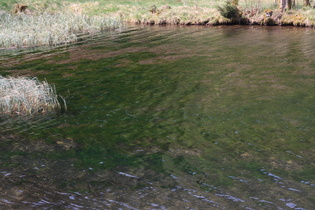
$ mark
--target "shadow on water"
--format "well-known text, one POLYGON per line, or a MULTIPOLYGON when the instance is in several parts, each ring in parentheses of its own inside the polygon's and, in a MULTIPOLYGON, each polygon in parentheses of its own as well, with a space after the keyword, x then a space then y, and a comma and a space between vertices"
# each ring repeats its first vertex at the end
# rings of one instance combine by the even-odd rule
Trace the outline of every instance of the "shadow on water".
POLYGON ((66 113, 28 118, 0 118, 0 207, 20 209, 26 208, 113 209, 210 209, 311 209, 314 205, 315 169, 313 161, 315 157, 314 112, 314 54, 315 44, 312 39, 315 30, 302 28, 224 26, 220 27, 143 27, 139 26, 108 34, 99 34, 75 45, 27 50, 1 52, 0 69, 1 75, 35 76, 56 85, 57 93, 65 97, 69 108, 66 113))

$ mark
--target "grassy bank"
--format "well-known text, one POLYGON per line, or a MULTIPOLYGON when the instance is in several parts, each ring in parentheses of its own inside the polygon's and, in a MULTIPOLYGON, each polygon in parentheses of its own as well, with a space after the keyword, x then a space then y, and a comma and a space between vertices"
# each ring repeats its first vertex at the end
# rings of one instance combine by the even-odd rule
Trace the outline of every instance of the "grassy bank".
POLYGON ((61 43, 66 44, 77 41, 78 34, 89 33, 91 34, 96 32, 118 27, 120 23, 117 18, 93 16, 79 15, 68 13, 53 13, 55 14, 46 13, 39 15, 13 15, 5 13, 1 15, 0 23, 3 27, 0 31, 0 47, 2 48, 49 45, 53 46, 61 43))
POLYGON ((237 20, 221 13, 217 7, 226 7, 226 2, 217 0, 150 0, 146 1, 134 0, 58 0, 26 0, 22 1, 12 0, 0 0, 0 24, 2 27, 0 30, 0 48, 4 48, 30 46, 52 45, 75 42, 78 34, 87 33, 91 33, 119 27, 122 20, 127 23, 138 24, 163 25, 163 24, 186 25, 205 25, 236 24, 278 25, 315 26, 315 10, 310 7, 303 7, 303 0, 296 0, 295 5, 292 9, 282 13, 275 4, 275 0, 240 0, 237 7, 238 13, 237 20), (22 3, 28 6, 27 10, 19 14, 12 14, 13 8, 15 3, 22 3), (266 10, 272 11, 272 15, 266 14, 266 10))

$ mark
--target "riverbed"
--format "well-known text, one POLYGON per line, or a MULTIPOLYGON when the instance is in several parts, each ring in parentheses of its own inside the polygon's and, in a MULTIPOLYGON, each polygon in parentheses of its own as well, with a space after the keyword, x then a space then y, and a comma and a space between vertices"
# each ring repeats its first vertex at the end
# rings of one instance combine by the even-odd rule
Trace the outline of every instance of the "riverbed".
POLYGON ((37 48, 2 50, 0 54, 0 75, 5 76, 19 76, 36 77, 55 85, 58 94, 62 95, 67 102, 67 109, 55 114, 26 117, 0 117, 0 208, 81 209, 286 209, 312 209, 315 203, 315 105, 315 57, 314 28, 242 26, 219 26, 215 27, 191 26, 132 26, 119 31, 98 34, 85 38, 76 44, 51 48, 37 48))

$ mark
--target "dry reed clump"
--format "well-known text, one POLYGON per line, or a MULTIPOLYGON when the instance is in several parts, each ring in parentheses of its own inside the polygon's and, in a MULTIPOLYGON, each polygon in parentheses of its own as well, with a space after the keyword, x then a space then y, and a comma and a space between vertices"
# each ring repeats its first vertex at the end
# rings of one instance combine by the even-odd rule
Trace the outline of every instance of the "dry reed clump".
MULTIPOLYGON (((31 79, 23 77, 17 78, 11 77, 7 78, 0 76, 0 114, 17 115, 24 115, 43 114, 58 110, 61 106, 57 99, 58 97, 55 92, 56 92, 54 86, 50 85, 45 81, 41 82, 36 78, 31 79)), ((62 98, 63 101, 66 109, 66 104, 64 99, 62 98)))
POLYGON ((14 15, 6 13, 1 15, 0 20, 0 48, 9 48, 14 47, 18 48, 22 47, 39 46, 52 46, 60 44, 67 44, 75 42, 78 40, 77 34, 92 34, 96 32, 112 29, 120 27, 121 23, 119 17, 109 16, 95 16, 91 17, 86 15, 79 14, 61 13, 52 14, 46 13, 39 15, 28 15, 22 14, 14 15))

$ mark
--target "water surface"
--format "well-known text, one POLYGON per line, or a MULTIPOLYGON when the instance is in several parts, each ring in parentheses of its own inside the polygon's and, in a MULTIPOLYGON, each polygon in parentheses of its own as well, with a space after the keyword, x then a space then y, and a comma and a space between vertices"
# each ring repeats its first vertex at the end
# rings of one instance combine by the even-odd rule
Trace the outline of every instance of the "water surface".
POLYGON ((0 117, 0 174, 2 178, 0 186, 0 206, 16 208, 34 207, 39 208, 100 209, 188 209, 312 209, 315 203, 315 144, 314 119, 315 111, 314 80, 315 58, 314 30, 302 28, 224 26, 220 27, 139 27, 129 27, 124 31, 98 35, 75 45, 50 49, 39 48, 28 50, 1 52, 0 71, 1 75, 35 76, 56 85, 57 92, 67 99, 68 111, 55 115, 18 118, 0 117))

